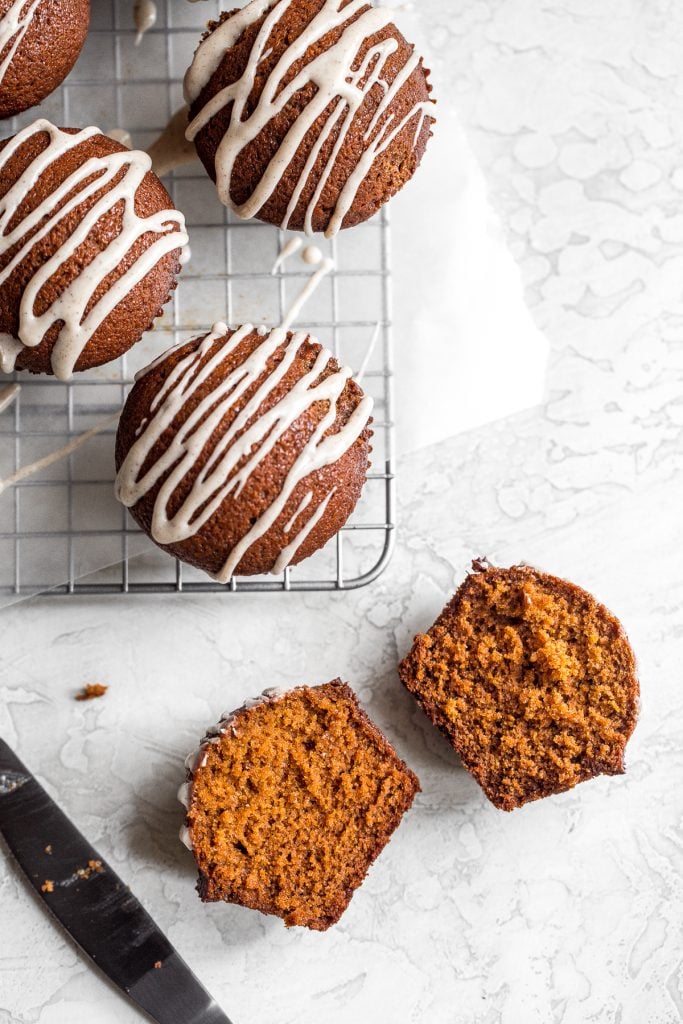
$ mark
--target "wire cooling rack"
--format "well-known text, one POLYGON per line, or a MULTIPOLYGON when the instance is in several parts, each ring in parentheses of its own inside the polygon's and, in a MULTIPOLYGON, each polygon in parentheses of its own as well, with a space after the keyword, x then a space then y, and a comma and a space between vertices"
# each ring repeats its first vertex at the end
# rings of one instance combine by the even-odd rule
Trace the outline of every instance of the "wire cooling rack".
MULTIPOLYGON (((307 306, 297 327, 309 329, 356 373, 364 365, 363 387, 375 400, 372 467, 360 503, 348 524, 321 552, 279 576, 238 578, 223 586, 156 549, 113 497, 113 446, 115 427, 104 430, 71 456, 0 494, 0 596, 4 603, 41 591, 64 595, 183 592, 324 591, 360 588, 377 578, 389 562, 394 538, 394 501, 390 241, 387 212, 329 242, 313 240, 336 265, 307 306), (367 358, 373 336, 377 344, 367 358)), ((115 363, 77 376, 68 384, 22 374, 0 378, 0 389, 15 379, 22 387, 13 405, 0 414, 0 479, 49 453, 120 409, 137 369, 171 345, 209 329, 213 321, 276 325, 312 271, 293 255, 274 276, 269 272, 288 236, 265 224, 237 221, 220 204, 202 166, 194 162, 163 180, 187 220, 192 255, 161 321, 132 351, 115 363)), ((65 84, 43 104, 40 114, 63 126, 96 124, 106 132, 117 126, 129 130, 136 148, 147 148, 182 103, 182 78, 206 21, 219 13, 219 3, 190 4, 182 0, 158 0, 158 21, 136 48, 131 0, 96 0, 90 33, 81 58, 65 84)), ((4 125, 6 137, 37 116, 34 110, 4 125)))

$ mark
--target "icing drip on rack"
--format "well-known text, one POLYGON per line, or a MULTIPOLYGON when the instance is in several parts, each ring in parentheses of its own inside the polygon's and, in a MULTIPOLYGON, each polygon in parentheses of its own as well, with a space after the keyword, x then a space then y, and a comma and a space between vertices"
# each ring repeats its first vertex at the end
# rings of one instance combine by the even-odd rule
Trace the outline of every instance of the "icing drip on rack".
POLYGON ((42 263, 24 289, 20 307, 18 338, 0 334, 0 366, 9 373, 22 349, 36 347, 54 324, 62 324, 51 355, 52 370, 59 380, 69 379, 78 359, 96 330, 121 300, 138 285, 165 255, 179 248, 181 264, 189 255, 183 214, 172 208, 142 218, 135 210, 136 193, 152 164, 148 154, 133 149, 89 158, 73 170, 64 181, 18 222, 13 224, 17 212, 50 165, 89 138, 102 134, 93 126, 71 134, 41 118, 10 139, 0 154, 0 173, 20 147, 33 135, 46 133, 49 144, 35 157, 0 201, 0 265, 12 253, 0 272, 0 288, 34 247, 84 201, 105 190, 51 257, 42 263), (123 204, 121 231, 38 316, 34 311, 40 291, 66 261, 72 258, 98 222, 118 204, 123 204), (101 283, 119 267, 120 263, 136 242, 148 233, 158 236, 92 306, 88 308, 101 283))
POLYGON ((198 160, 194 145, 185 138, 185 130, 187 122, 187 106, 182 106, 173 115, 165 128, 147 149, 152 161, 152 167, 159 178, 163 177, 175 169, 198 160))
POLYGON ((356 116, 371 90, 378 85, 383 94, 364 136, 365 149, 341 191, 325 233, 328 238, 338 232, 374 162, 407 126, 414 123, 416 147, 433 101, 417 101, 406 115, 398 121, 390 108, 405 84, 422 63, 414 51, 391 83, 382 76, 400 44, 392 37, 372 44, 357 68, 353 68, 365 41, 391 24, 394 14, 388 9, 367 7, 367 0, 328 0, 277 61, 253 110, 248 107, 259 65, 267 58, 270 35, 294 0, 252 0, 204 38, 185 77, 185 97, 189 105, 195 103, 220 64, 226 51, 237 43, 244 31, 264 17, 242 78, 213 95, 188 126, 187 138, 192 140, 224 106, 233 103, 230 124, 218 148, 215 163, 217 189, 220 200, 242 218, 255 217, 276 190, 308 132, 329 107, 326 118, 295 187, 282 226, 287 229, 325 144, 337 137, 305 212, 305 232, 313 234, 312 217, 356 116), (287 105, 297 92, 311 84, 317 91, 294 122, 249 199, 238 205, 230 199, 233 169, 241 153, 287 105), (293 67, 325 34, 340 30, 339 39, 303 67, 289 83, 283 84, 293 67))
POLYGON ((135 46, 139 46, 142 41, 144 34, 156 24, 158 12, 155 0, 136 0, 133 11, 134 23, 136 31, 135 46))
POLYGON ((0 494, 25 479, 38 473, 72 454, 94 437, 110 427, 119 420, 120 415, 118 412, 100 421, 100 422, 88 430, 74 438, 65 445, 43 457, 19 469, 13 474, 5 479, 0 479, 0 494))
MULTIPOLYGON (((161 545, 176 544, 195 535, 228 497, 238 498, 253 473, 288 430, 317 401, 328 407, 289 471, 281 491, 232 550, 215 579, 227 584, 251 545, 264 536, 281 515, 297 486, 313 472, 337 462, 360 437, 370 418, 372 399, 364 396, 346 423, 335 434, 324 436, 336 420, 338 401, 353 371, 342 367, 321 380, 333 357, 328 350, 321 348, 310 371, 305 372, 278 402, 266 411, 259 411, 291 367, 302 344, 309 339, 306 332, 296 332, 288 338, 287 324, 268 332, 252 353, 220 381, 189 415, 161 456, 141 475, 148 456, 167 429, 217 369, 255 329, 249 323, 225 338, 225 324, 217 324, 199 345, 177 363, 154 400, 149 417, 118 472, 116 487, 118 499, 131 508, 162 480, 154 505, 151 530, 153 539, 161 545), (168 509, 171 499, 230 410, 258 383, 256 389, 221 438, 174 515, 169 518, 168 509), (282 359, 266 374, 268 362, 281 349, 282 359)), ((272 571, 280 574, 289 565, 334 494, 331 490, 282 552, 272 571)), ((287 526, 288 533, 294 530, 301 513, 312 503, 312 491, 287 526)))
POLYGON ((282 247, 274 263, 271 271, 271 275, 275 275, 281 266, 293 255, 298 252, 302 245, 302 240, 298 237, 293 237, 286 242, 282 247))
POLYGON ((13 59, 32 21, 36 11, 42 0, 14 0, 5 14, 0 17, 0 54, 10 47, 0 63, 0 83, 2 82, 13 59))

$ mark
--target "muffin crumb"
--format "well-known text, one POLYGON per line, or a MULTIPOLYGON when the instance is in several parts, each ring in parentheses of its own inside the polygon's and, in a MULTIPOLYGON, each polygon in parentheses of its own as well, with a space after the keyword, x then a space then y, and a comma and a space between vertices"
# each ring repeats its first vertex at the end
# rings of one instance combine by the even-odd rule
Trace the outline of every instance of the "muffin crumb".
POLYGON ((108 686, 100 683, 90 683, 85 685, 75 696, 76 701, 86 701, 102 697, 108 692, 108 686))

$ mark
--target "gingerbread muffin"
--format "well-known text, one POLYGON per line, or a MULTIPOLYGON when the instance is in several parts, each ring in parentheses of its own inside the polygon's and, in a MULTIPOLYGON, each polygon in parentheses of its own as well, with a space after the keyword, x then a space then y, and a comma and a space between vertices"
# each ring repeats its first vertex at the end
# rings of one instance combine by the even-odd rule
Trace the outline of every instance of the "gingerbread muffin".
POLYGON ((140 374, 122 412, 116 441, 117 495, 146 533, 163 549, 225 583, 234 575, 277 574, 321 548, 345 523, 360 497, 368 468, 371 401, 324 347, 303 332, 245 326, 232 331, 220 322, 206 335, 175 347, 140 374))
POLYGON ((209 26, 185 78, 185 93, 191 116, 186 138, 195 141, 197 152, 217 188, 221 202, 243 218, 254 217, 289 229, 332 234, 367 220, 411 179, 421 160, 433 126, 431 88, 422 60, 393 24, 393 13, 361 0, 253 0, 240 10, 227 12, 209 26))
POLYGON ((473 571, 426 635, 417 635, 412 650, 399 667, 400 678, 435 725, 443 731, 470 772, 496 807, 509 811, 528 802, 567 790, 597 775, 618 775, 624 772, 624 749, 637 721, 639 691, 634 654, 619 621, 587 592, 568 582, 524 566, 497 568, 483 562, 474 562, 473 571))
POLYGON ((42 118, 0 145, 0 370, 24 369, 68 379, 72 373, 114 360, 137 342, 169 297, 188 249, 183 215, 175 209, 166 189, 152 172, 148 154, 129 150, 92 127, 83 129, 58 128, 42 118))
POLYGON ((90 16, 90 0, 0 0, 0 118, 11 117, 41 102, 61 84, 73 67, 81 51, 88 31, 90 16))
POLYGON ((419 782, 359 706, 352 689, 338 680, 318 687, 301 687, 281 695, 272 690, 223 719, 188 762, 188 780, 178 795, 187 808, 186 824, 180 835, 193 853, 199 869, 198 891, 202 900, 234 903, 282 918, 287 926, 304 926, 321 932, 337 922, 419 791, 419 782))

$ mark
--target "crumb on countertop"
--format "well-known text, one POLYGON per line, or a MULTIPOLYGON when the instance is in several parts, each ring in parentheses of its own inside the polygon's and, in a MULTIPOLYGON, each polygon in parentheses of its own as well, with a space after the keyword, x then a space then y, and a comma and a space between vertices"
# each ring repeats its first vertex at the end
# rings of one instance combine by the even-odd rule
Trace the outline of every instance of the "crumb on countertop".
POLYGON ((41 886, 41 891, 45 893, 52 893, 54 890, 54 881, 50 880, 45 880, 41 886))
POLYGON ((48 855, 52 855, 53 849, 52 851, 52 846, 53 845, 49 844, 44 848, 44 853, 48 855))
POLYGON ((160 969, 162 966, 162 962, 159 960, 157 960, 154 964, 154 969, 160 969))
POLYGON ((100 683, 88 683, 76 694, 75 699, 79 701, 85 701, 101 697, 105 695, 108 689, 108 686, 100 683))

